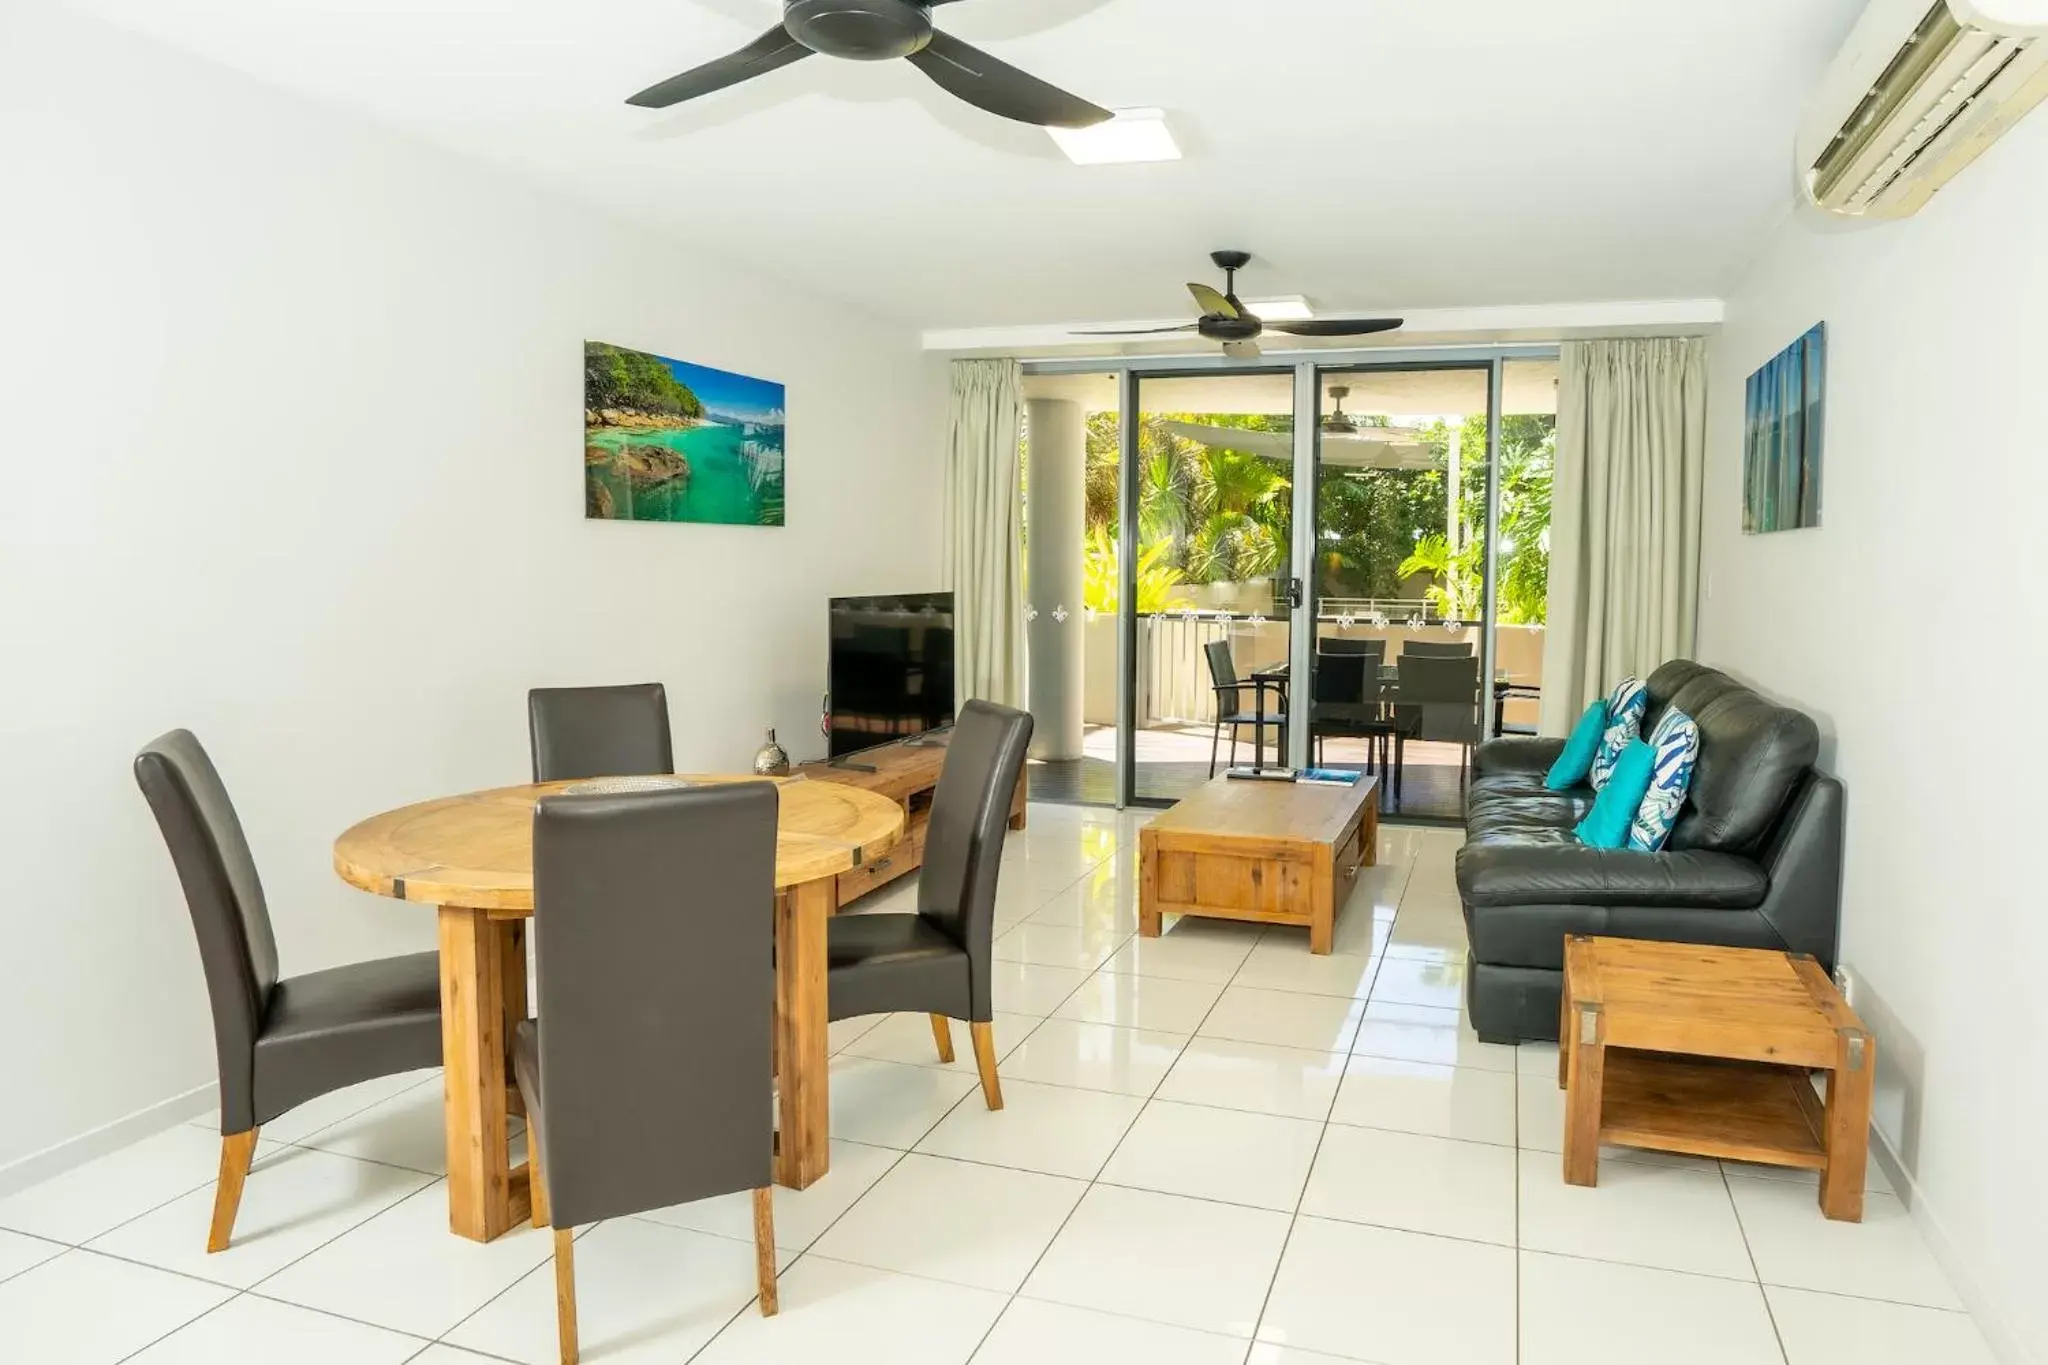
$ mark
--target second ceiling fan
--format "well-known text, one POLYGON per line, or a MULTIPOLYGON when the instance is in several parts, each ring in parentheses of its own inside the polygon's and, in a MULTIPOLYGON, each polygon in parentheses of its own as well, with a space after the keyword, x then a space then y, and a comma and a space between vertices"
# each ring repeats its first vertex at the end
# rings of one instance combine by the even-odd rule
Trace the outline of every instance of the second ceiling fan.
POLYGON ((1196 323, 1166 328, 1074 332, 1081 336, 1137 336, 1196 333, 1205 338, 1221 342, 1225 353, 1235 358, 1252 358, 1262 354, 1256 339, 1269 330, 1299 337, 1318 338, 1361 336, 1398 329, 1405 320, 1397 318, 1341 319, 1315 319, 1287 322, 1266 322, 1255 315, 1235 294, 1235 274, 1252 260, 1250 253, 1239 250, 1219 250, 1211 253, 1212 262, 1226 274, 1225 289, 1220 292, 1208 285, 1190 282, 1187 287, 1204 312, 1196 323))
POLYGON ((664 109, 759 76, 815 54, 866 62, 905 58, 951 95, 998 116, 1033 125, 1073 128, 1086 127, 1112 119, 1112 112, 1055 87, 935 28, 930 10, 957 0, 784 0, 782 22, 742 49, 648 87, 627 99, 630 105, 664 109))

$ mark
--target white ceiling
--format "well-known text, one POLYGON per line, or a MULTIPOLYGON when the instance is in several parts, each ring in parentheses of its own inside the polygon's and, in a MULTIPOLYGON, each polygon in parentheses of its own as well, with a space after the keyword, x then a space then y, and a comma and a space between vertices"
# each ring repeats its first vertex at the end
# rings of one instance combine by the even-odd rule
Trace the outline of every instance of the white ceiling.
POLYGON ((1859 0, 1015 0, 965 0, 938 10, 940 26, 1099 104, 1166 108, 1188 154, 1177 164, 1080 169, 1066 162, 1043 134, 955 103, 907 64, 814 59, 666 114, 625 107, 627 93, 748 41, 777 19, 778 0, 76 0, 83 8, 274 82, 331 99, 541 179, 605 208, 665 226, 685 241, 925 329, 1181 316, 1187 279, 1209 279, 1208 249, 1229 245, 1258 252, 1243 295, 1307 294, 1322 312, 1719 296, 1766 227, 1790 207, 1789 149, 1800 105, 1860 6, 1859 0))

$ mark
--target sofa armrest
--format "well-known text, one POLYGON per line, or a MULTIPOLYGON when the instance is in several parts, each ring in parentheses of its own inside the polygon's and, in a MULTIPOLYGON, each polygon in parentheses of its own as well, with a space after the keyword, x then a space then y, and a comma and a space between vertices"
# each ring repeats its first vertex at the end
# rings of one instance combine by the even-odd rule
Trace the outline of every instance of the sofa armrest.
POLYGON ((1487 741, 1474 750, 1473 769, 1475 777, 1492 773, 1522 773, 1547 774, 1566 744, 1561 738, 1505 737, 1487 741))
POLYGON ((1829 971, 1835 966, 1838 948, 1844 845, 1844 789, 1839 779, 1812 771, 1800 785, 1776 828, 1771 832, 1760 855, 1771 882, 1768 896, 1759 909, 1791 951, 1811 954, 1829 971))
POLYGON ((1456 868, 1460 896, 1467 906, 1551 905, 1562 903, 1598 906, 1678 907, 1701 909, 1754 909, 1764 902, 1770 881, 1760 864, 1736 855, 1702 851, 1648 853, 1590 848, 1573 842, 1541 843, 1468 844, 1457 855, 1456 868))

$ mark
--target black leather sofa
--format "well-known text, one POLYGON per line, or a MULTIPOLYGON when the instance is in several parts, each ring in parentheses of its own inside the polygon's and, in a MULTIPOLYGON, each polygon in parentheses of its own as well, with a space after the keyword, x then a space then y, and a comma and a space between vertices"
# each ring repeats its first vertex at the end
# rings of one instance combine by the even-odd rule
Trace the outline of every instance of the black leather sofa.
POLYGON ((1557 1038, 1564 937, 1574 933, 1779 949, 1810 954, 1831 971, 1837 951, 1843 832, 1843 794, 1839 780, 1815 771, 1819 732, 1810 716, 1772 702, 1714 669, 1684 659, 1666 663, 1647 679, 1646 734, 1674 704, 1697 721, 1702 739, 1689 797, 1665 850, 1654 854, 1586 848, 1577 842, 1573 829, 1595 799, 1590 786, 1554 793, 1543 785, 1563 741, 1505 737, 1478 747, 1467 805, 1467 842, 1457 856, 1457 880, 1470 942, 1467 995, 1472 1026, 1489 1042, 1557 1038))

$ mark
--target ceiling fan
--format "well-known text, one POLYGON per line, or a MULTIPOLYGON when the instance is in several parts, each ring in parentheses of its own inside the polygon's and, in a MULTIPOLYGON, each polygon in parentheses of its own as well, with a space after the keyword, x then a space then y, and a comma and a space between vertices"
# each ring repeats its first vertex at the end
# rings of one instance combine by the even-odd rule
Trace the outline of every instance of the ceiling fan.
POLYGON ((1110 120, 1112 112, 1057 88, 933 27, 931 8, 957 0, 784 0, 782 23, 742 49, 651 86, 628 98, 628 104, 648 108, 667 108, 786 66, 814 53, 859 61, 905 58, 947 92, 992 114, 1033 125, 1080 128, 1110 120))
POLYGON ((1195 324, 1165 328, 1074 332, 1082 336, 1137 336, 1195 332, 1205 338, 1222 342, 1225 353, 1235 358, 1252 358, 1262 354, 1256 339, 1268 329, 1300 337, 1337 337, 1358 336, 1398 329, 1405 320, 1397 318, 1355 319, 1319 319, 1268 324, 1255 315, 1235 296, 1234 275, 1252 260, 1250 253, 1239 250, 1219 250, 1211 253, 1212 262, 1226 274, 1226 288, 1220 292, 1205 284, 1191 283, 1187 286, 1204 313, 1195 324))
POLYGON ((1333 411, 1323 420, 1322 429, 1326 434, 1341 435, 1353 435, 1360 430, 1355 416, 1344 413, 1342 403, 1352 393, 1349 385, 1332 385, 1328 391, 1333 401, 1333 411))
MULTIPOLYGON (((1338 411, 1321 423, 1318 456, 1325 467, 1365 470, 1425 470, 1439 467, 1434 451, 1421 442, 1413 428, 1360 426, 1355 418, 1341 413, 1341 400, 1351 392, 1347 386, 1333 386, 1329 392, 1338 402, 1338 411)), ((1243 450, 1283 462, 1294 459, 1294 433, 1213 426, 1199 422, 1167 420, 1164 425, 1170 433, 1210 447, 1243 450)))

